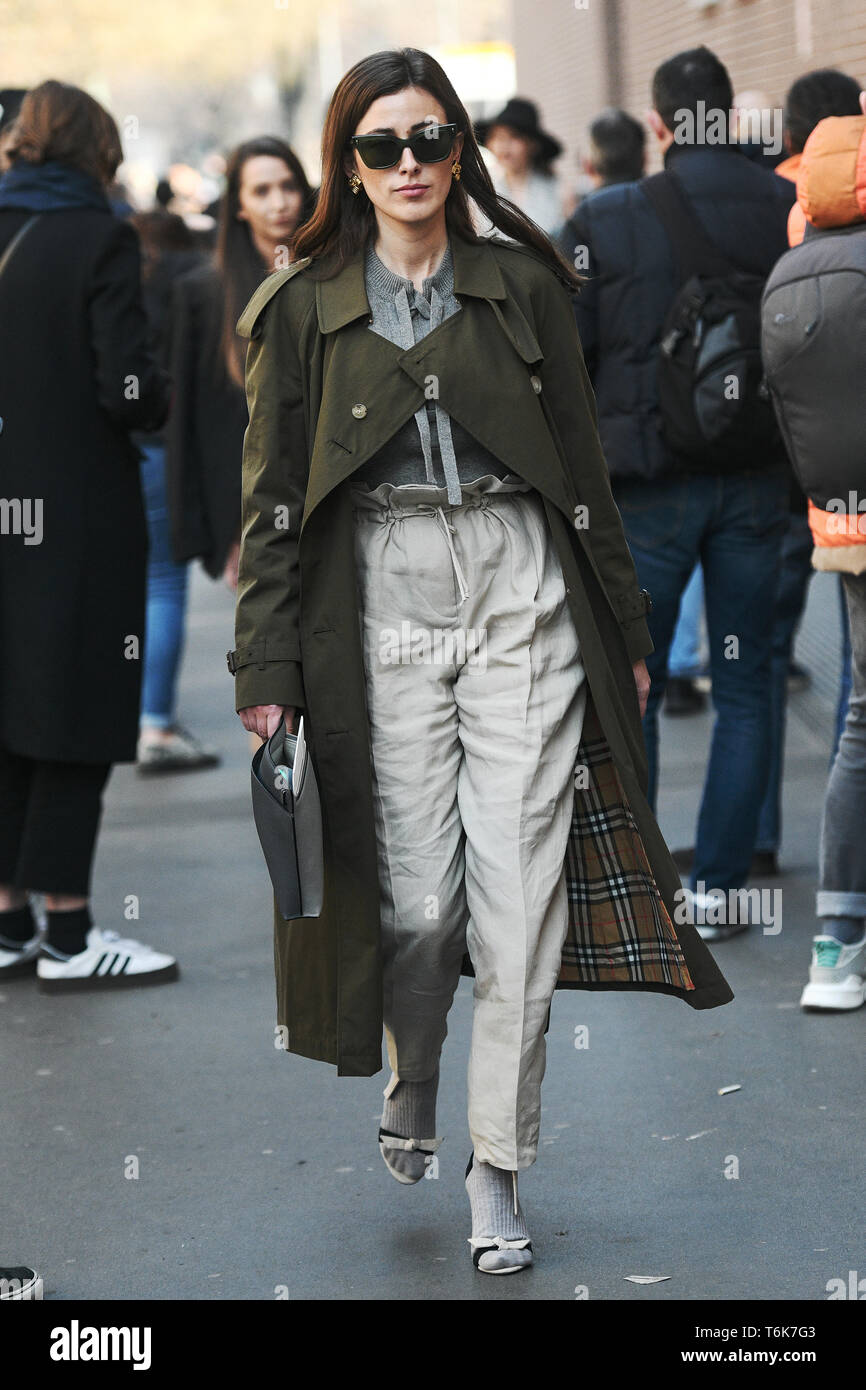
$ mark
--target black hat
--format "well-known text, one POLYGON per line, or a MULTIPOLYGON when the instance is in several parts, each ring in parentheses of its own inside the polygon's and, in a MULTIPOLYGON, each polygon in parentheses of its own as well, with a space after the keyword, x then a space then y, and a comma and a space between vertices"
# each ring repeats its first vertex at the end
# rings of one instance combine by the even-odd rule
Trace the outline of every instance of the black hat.
POLYGON ((498 125, 507 126, 523 135, 532 137, 540 142, 539 158, 545 162, 551 160, 561 153, 563 146, 558 140, 540 128, 538 109, 534 103, 524 98, 512 97, 507 103, 503 110, 494 117, 481 120, 474 123, 476 136, 480 143, 485 144, 491 128, 498 125))

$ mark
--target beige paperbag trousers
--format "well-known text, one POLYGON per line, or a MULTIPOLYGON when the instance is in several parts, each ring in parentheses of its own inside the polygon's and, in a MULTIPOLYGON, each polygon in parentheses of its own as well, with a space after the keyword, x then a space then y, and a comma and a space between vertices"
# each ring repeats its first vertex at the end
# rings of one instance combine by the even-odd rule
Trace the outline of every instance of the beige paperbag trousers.
POLYGON ((423 1081, 435 1071, 465 950, 475 970, 473 1025, 468 1073, 468 1127, 477 1159, 513 1171, 536 1160, 546 1051, 544 1029, 560 963, 567 922, 564 858, 573 808, 574 776, 586 697, 584 673, 561 570, 538 493, 523 481, 510 483, 488 475, 463 487, 463 503, 448 505, 444 487, 382 484, 371 492, 352 484, 381 895, 385 1033, 391 1068, 400 1079, 423 1081))

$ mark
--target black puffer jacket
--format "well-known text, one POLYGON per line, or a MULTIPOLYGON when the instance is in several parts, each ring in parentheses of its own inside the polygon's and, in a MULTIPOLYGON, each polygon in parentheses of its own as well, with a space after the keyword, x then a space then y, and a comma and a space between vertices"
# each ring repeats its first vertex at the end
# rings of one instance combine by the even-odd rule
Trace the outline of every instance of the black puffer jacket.
MULTIPOLYGON (((673 471, 672 461, 660 437, 656 361, 661 328, 678 286, 675 265, 669 241, 638 181, 601 190, 585 200, 557 237, 560 248, 569 260, 574 260, 576 247, 586 246, 590 257, 585 273, 593 277, 576 298, 576 314, 585 357, 596 394, 601 437, 612 478, 638 477, 648 479, 673 471)), ((763 169, 734 148, 717 146, 691 147, 672 145, 665 156, 665 168, 676 165, 676 172, 710 238, 731 261, 744 270, 767 275, 787 247, 787 215, 796 195, 795 184, 763 169)))

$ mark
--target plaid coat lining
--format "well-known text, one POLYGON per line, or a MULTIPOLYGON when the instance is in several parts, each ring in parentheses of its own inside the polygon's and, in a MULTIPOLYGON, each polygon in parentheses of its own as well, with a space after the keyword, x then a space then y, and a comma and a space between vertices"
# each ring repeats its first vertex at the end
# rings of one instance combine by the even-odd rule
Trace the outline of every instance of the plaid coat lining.
POLYGON ((592 702, 588 701, 575 775, 583 771, 576 785, 572 826, 566 852, 565 870, 569 909, 569 923, 563 950, 559 982, 656 983, 687 990, 695 988, 668 912, 657 887, 643 845, 592 702))

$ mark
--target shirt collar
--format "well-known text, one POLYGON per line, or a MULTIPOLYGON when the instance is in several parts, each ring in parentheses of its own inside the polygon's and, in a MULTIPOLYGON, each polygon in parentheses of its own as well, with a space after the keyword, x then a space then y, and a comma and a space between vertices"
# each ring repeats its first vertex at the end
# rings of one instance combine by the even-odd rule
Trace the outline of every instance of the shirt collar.
MULTIPOLYGON (((329 279, 316 282, 317 309, 320 331, 324 333, 335 331, 361 315, 370 316, 371 310, 365 286, 365 265, 367 250, 366 246, 355 253, 338 274, 329 279)), ((476 245, 450 232, 449 243, 454 294, 501 300, 506 298, 504 282, 492 248, 485 237, 476 245)), ((434 275, 424 282, 428 294, 430 281, 436 282, 444 264, 444 259, 434 275)), ((398 286, 412 283, 397 276, 393 276, 398 286)), ((389 276, 394 274, 382 266, 389 276)))

